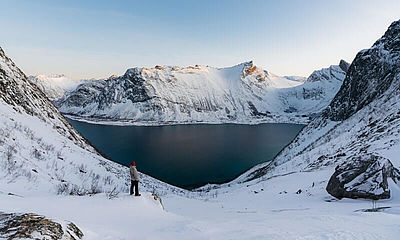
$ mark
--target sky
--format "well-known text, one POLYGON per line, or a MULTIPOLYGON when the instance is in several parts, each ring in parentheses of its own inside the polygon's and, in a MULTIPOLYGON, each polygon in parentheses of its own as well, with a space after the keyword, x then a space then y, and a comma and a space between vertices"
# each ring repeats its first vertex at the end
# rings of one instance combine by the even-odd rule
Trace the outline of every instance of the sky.
POLYGON ((400 18, 400 0, 340 0, 332 1, 310 0, 283 0, 279 1, 257 0, 244 0, 160 1, 148 0, 144 1, 122 0, 105 1, 51 0, 0 0, 1 11, 0 18, 0 45, 6 53, 27 75, 48 74, 64 74, 72 79, 93 78, 104 78, 114 74, 121 75, 130 67, 152 67, 156 65, 171 65, 186 66, 199 64, 217 67, 227 67, 251 60, 258 66, 278 75, 288 75, 307 76, 314 70, 338 64, 341 59, 351 62, 359 50, 369 47, 381 36, 392 22, 400 18))

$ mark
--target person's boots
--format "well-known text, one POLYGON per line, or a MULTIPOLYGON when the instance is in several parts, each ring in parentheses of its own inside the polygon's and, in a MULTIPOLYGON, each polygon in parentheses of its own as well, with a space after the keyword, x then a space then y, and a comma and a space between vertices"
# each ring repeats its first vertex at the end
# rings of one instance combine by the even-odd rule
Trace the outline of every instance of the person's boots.
POLYGON ((141 194, 139 192, 139 185, 138 187, 139 183, 137 180, 135 183, 135 196, 141 196, 141 194))
POLYGON ((133 195, 133 184, 131 184, 130 191, 130 195, 133 195))

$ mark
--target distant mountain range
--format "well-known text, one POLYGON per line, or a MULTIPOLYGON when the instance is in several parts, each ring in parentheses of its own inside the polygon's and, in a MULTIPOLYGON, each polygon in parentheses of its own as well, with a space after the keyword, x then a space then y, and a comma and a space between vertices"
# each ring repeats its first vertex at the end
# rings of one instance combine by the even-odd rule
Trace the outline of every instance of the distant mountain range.
MULTIPOLYGON (((48 75, 39 75, 29 76, 27 79, 37 85, 46 95, 49 99, 53 101, 58 99, 62 97, 66 92, 75 89, 78 85, 82 83, 90 80, 86 79, 78 80, 73 80, 67 77, 63 74, 52 74, 48 75)), ((90 79, 93 80, 95 79, 90 79)))
POLYGON ((339 89, 345 76, 349 64, 342 60, 339 64, 315 71, 307 78, 291 76, 280 77, 257 67, 251 62, 247 62, 228 68, 216 68, 205 66, 184 67, 158 66, 151 68, 130 68, 121 77, 113 76, 105 80, 97 80, 73 81, 63 78, 30 77, 31 81, 35 82, 54 102, 57 108, 65 115, 83 120, 113 124, 143 124, 148 125, 198 123, 242 123, 249 124, 267 122, 279 122, 306 123, 324 110, 339 89))

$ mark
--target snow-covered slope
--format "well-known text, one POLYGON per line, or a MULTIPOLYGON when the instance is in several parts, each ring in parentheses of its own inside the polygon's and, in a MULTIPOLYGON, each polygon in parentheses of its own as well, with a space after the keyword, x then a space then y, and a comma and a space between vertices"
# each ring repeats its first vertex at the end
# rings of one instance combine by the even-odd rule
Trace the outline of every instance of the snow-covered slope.
POLYGON ((69 91, 73 89, 79 85, 83 80, 73 80, 69 78, 62 74, 54 74, 52 75, 40 75, 30 76, 29 75, 28 80, 34 83, 38 86, 40 90, 42 90, 50 100, 54 100, 58 99, 62 97, 66 91, 69 91))
MULTIPOLYGON (((82 120, 99 121, 110 124, 163 124, 186 123, 222 123, 226 122, 241 123, 278 122, 287 122, 304 123, 327 106, 340 87, 346 73, 340 66, 334 66, 314 72, 306 81, 299 77, 280 77, 256 67, 252 62, 246 62, 230 68, 216 68, 205 66, 185 67, 187 68, 175 67, 136 68, 128 69, 125 74, 119 77, 112 77, 106 80, 92 81, 79 85, 76 89, 68 93, 61 99, 55 102, 59 110, 63 113, 82 120)), ((342 67, 346 65, 344 61, 342 67)))
POLYGON ((350 199, 335 201, 324 190, 326 182, 320 182, 330 174, 326 171, 302 172, 273 179, 250 186, 242 185, 232 188, 227 193, 212 192, 203 198, 190 198, 174 195, 165 196, 162 200, 165 212, 149 194, 144 194, 139 199, 122 193, 117 198, 109 199, 103 194, 97 194, 93 196, 47 196, 21 198, 0 193, 0 212, 6 205, 10 211, 34 212, 52 219, 59 219, 71 221, 81 229, 85 240, 113 239, 128 240, 132 239, 171 240, 179 239, 240 240, 268 239, 279 240, 293 239, 340 240, 346 239, 357 240, 366 240, 397 239, 400 233, 400 204, 399 197, 383 202, 378 202, 375 211, 371 202, 350 199))
MULTIPOLYGON (((129 179, 127 168, 112 162, 99 155, 69 124, 37 86, 29 81, 22 71, 8 58, 0 47, 0 188, 0 192, 11 193, 23 195, 27 192, 38 193, 49 192, 63 194, 84 194, 100 192, 126 192, 129 179)), ((179 192, 180 190, 158 181, 142 174, 142 187, 148 190, 156 189, 160 193, 174 191, 179 192)))
POLYGON ((327 189, 332 194, 338 197, 356 197, 385 198, 390 196, 388 186, 391 181, 397 182, 400 178, 399 172, 400 162, 398 156, 400 148, 400 21, 395 21, 389 28, 382 38, 377 41, 370 49, 360 51, 349 68, 345 79, 341 88, 321 117, 317 118, 302 130, 299 134, 272 162, 260 165, 255 167, 237 179, 236 182, 254 180, 258 181, 276 176, 302 171, 312 171, 326 168, 334 174, 327 189), (333 191, 334 189, 342 191, 341 193, 333 191), (336 186, 330 186, 336 182, 336 186))
MULTIPOLYGON (((398 70, 399 34, 388 34, 385 41, 373 47, 365 56, 370 56, 371 62, 360 64, 357 58, 350 69, 345 84, 335 99, 344 99, 331 104, 331 110, 326 111, 324 116, 312 122, 289 147, 285 149, 269 167, 258 166, 235 182, 254 179, 244 184, 229 183, 215 189, 208 189, 190 194, 191 198, 171 194, 164 196, 161 205, 156 196, 146 193, 138 198, 122 193, 111 199, 105 194, 96 194, 92 196, 56 196, 49 194, 32 195, 24 191, 37 184, 44 185, 46 189, 60 172, 59 168, 64 169, 68 174, 78 178, 74 183, 85 182, 79 175, 92 170, 98 172, 101 180, 105 171, 100 169, 106 166, 106 173, 120 169, 112 163, 96 167, 102 158, 92 154, 90 147, 80 142, 79 137, 66 124, 53 125, 58 122, 65 122, 48 102, 42 99, 43 93, 28 90, 36 88, 28 84, 20 71, 6 58, 0 61, 0 99, 2 132, 16 121, 35 131, 37 126, 46 133, 43 139, 58 146, 61 138, 67 152, 77 152, 74 156, 65 153, 56 167, 47 173, 42 170, 38 172, 48 183, 33 178, 17 186, 15 182, 27 178, 14 169, 12 176, 2 174, 7 170, 0 169, 0 212, 34 212, 50 219, 66 219, 76 224, 82 231, 85 240, 96 239, 244 239, 397 239, 400 234, 400 187, 390 180, 391 199, 378 202, 375 208, 370 201, 347 199, 339 201, 329 196, 325 189, 329 178, 334 171, 333 165, 367 153, 374 153, 391 160, 396 167, 400 164, 396 160, 400 152, 399 143, 399 77, 398 70), (375 72, 382 70, 375 78, 378 87, 361 94, 363 99, 371 99, 371 101, 358 101, 353 95, 353 81, 368 81, 372 74, 367 67, 371 63, 375 72), (82 169, 68 166, 85 157, 87 167, 82 169), (59 137, 61 129, 71 130, 71 141, 59 137), (381 88, 382 80, 391 86, 376 94, 375 90, 381 88), (333 116, 348 116, 340 120, 332 120, 333 116), (340 111, 348 105, 351 112, 340 111), (22 185, 30 186, 23 190, 22 185), (358 110, 355 106, 363 106, 358 110), (385 58, 380 58, 384 52, 385 58)), ((36 146, 38 141, 31 141, 17 129, 1 139, 0 154, 8 146, 18 143, 18 162, 25 163, 20 168, 22 173, 32 169, 32 164, 55 159, 50 154, 40 161, 21 153, 21 149, 36 146)), ((0 239, 9 237, 2 235, 3 220, 0 213, 0 239)), ((391 29, 396 31, 400 30, 398 21, 391 29)), ((156 191, 164 186, 154 184, 156 191)))

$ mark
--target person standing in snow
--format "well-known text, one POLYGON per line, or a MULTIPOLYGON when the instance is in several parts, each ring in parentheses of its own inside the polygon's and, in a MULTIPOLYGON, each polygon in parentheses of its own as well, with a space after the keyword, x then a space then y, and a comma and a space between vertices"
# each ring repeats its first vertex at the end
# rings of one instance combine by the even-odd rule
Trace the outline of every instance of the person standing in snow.
POLYGON ((130 195, 133 195, 133 188, 135 185, 135 196, 140 196, 138 187, 139 181, 139 175, 135 165, 135 161, 132 161, 130 168, 131 185, 130 190, 130 195))

